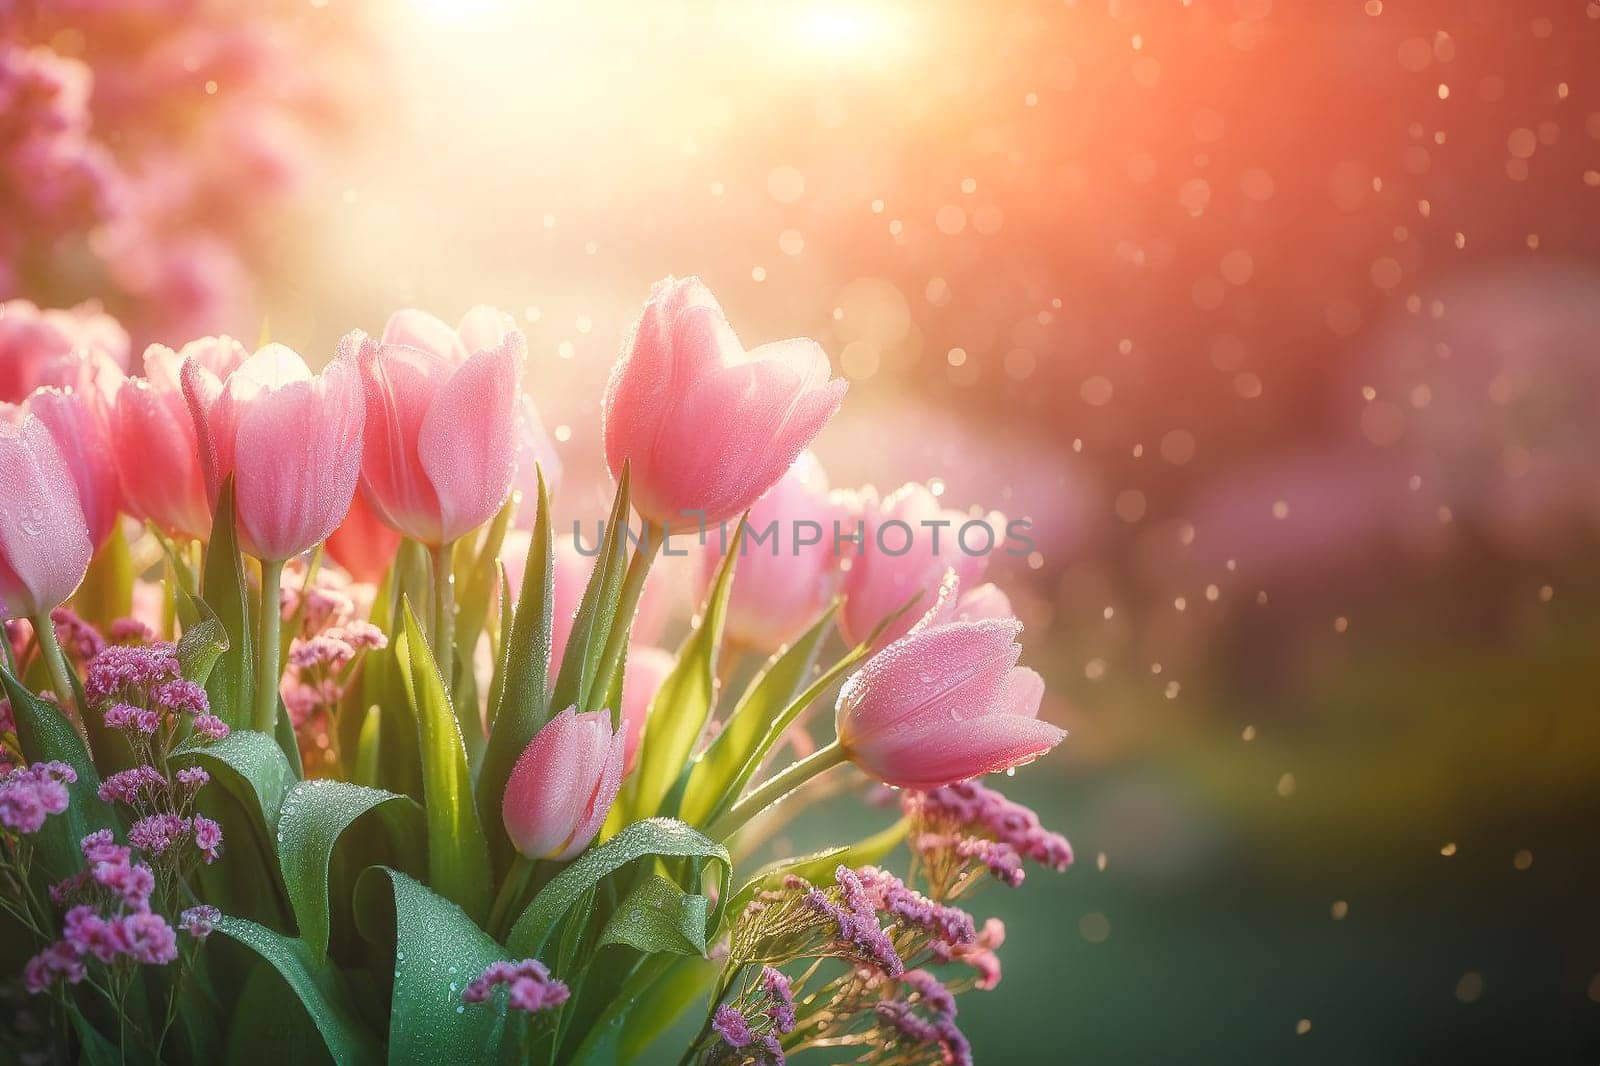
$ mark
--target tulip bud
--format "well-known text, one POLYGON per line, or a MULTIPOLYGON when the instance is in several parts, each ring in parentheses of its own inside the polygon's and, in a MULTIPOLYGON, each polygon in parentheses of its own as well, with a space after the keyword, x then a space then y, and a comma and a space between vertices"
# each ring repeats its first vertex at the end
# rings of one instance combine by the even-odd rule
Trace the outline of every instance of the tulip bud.
POLYGON ((357 353, 369 414, 361 476, 368 502, 387 525, 434 548, 451 542, 490 519, 505 501, 516 468, 520 381, 526 354, 526 339, 504 314, 489 308, 474 308, 454 331, 433 316, 412 309, 395 312, 378 342, 358 331, 346 336, 340 348, 357 353))
POLYGON ((111 443, 116 459, 124 506, 136 517, 150 521, 172 535, 195 539, 208 538, 211 524, 210 509, 193 421, 182 392, 179 374, 184 355, 154 344, 144 354, 145 377, 130 377, 120 384, 110 416, 111 443))
POLYGON ((126 370, 129 359, 129 337, 118 322, 89 302, 70 309, 41 309, 27 300, 16 299, 0 303, 0 402, 20 402, 40 385, 73 385, 74 364, 86 356, 103 357, 121 372, 126 370))
POLYGON ((814 341, 802 339, 774 342, 746 352, 708 289, 696 278, 666 279, 654 286, 639 323, 612 372, 603 401, 603 432, 607 461, 615 477, 629 464, 632 503, 641 516, 664 524, 694 520, 718 522, 742 513, 778 481, 838 408, 846 388, 844 380, 831 380, 828 358, 814 341))
POLYGON ((208 493, 214 501, 226 476, 234 476, 236 511, 241 545, 246 552, 264 560, 282 561, 323 541, 347 514, 359 475, 365 404, 356 369, 348 356, 339 357, 314 376, 299 355, 281 344, 268 344, 221 378, 194 354, 184 360, 181 371, 183 390, 194 422, 208 493))
POLYGON ((860 543, 853 546, 850 567, 843 580, 845 602, 839 616, 839 627, 847 642, 855 644, 865 640, 880 623, 920 594, 925 597, 916 607, 889 624, 875 644, 882 649, 911 628, 948 569, 955 571, 961 587, 972 588, 971 596, 989 596, 989 589, 975 589, 987 566, 987 554, 997 542, 989 539, 1004 520, 997 513, 977 520, 966 512, 943 508, 927 486, 910 482, 881 500, 871 488, 856 494, 857 521, 844 523, 847 534, 860 533, 860 543), (975 524, 983 535, 962 529, 975 524))
POLYGON ((86 574, 92 548, 72 473, 45 424, 36 416, 14 407, 0 410, 0 618, 40 618, 70 597, 86 574))
MULTIPOLYGON (((769 653, 799 636, 818 616, 833 597, 839 582, 838 553, 832 540, 835 517, 843 519, 843 509, 830 499, 824 470, 810 451, 803 453, 777 484, 750 509, 747 532, 741 545, 725 619, 725 631, 733 643, 769 653)), ((701 556, 699 577, 702 597, 712 582, 723 555, 723 545, 712 537, 701 556)))
POLYGON ((567 860, 582 852, 600 829, 616 797, 621 783, 625 736, 612 728, 610 711, 604 710, 579 714, 571 707, 552 718, 531 740, 508 777, 501 810, 505 829, 517 851, 531 859, 567 860))
POLYGON ((1013 619, 960 619, 957 579, 950 573, 942 586, 939 600, 906 635, 871 658, 842 688, 835 708, 838 740, 848 758, 863 770, 889 784, 912 789, 930 789, 1020 765, 1044 753, 1065 738, 1064 730, 1036 719, 1045 686, 1037 673, 1017 664, 1021 623, 1013 619))

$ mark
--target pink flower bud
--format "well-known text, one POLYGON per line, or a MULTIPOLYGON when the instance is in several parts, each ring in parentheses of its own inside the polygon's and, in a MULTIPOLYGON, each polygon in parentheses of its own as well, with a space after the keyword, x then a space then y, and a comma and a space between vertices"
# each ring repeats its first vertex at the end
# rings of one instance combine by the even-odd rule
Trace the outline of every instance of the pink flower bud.
POLYGON ((250 554, 265 560, 285 560, 322 542, 348 512, 360 471, 365 404, 356 367, 344 352, 317 375, 313 375, 299 355, 281 344, 269 344, 221 378, 196 354, 184 359, 181 374, 184 393, 193 417, 208 494, 214 502, 224 479, 232 473, 241 546, 250 554))
POLYGON ((520 380, 526 355, 526 340, 505 315, 490 308, 474 308, 454 331, 435 317, 415 309, 393 314, 379 342, 356 330, 345 338, 340 349, 357 353, 369 414, 361 478, 368 501, 384 522, 417 540, 435 546, 453 541, 491 518, 506 499, 516 467, 520 380))
POLYGON ((625 738, 622 731, 612 731, 610 711, 578 713, 572 707, 554 716, 533 738, 517 762, 507 782, 502 808, 505 830, 518 851, 528 858, 566 860, 582 852, 599 830, 614 801, 621 783, 625 738))
POLYGON ((642 516, 662 523, 693 524, 701 511, 706 521, 717 522, 740 514, 778 481, 838 408, 847 385, 842 379, 831 380, 828 359, 816 342, 802 338, 771 343, 746 352, 709 291, 698 278, 668 278, 654 286, 642 317, 611 374, 603 401, 603 428, 606 458, 615 477, 630 463, 632 502, 642 516))
POLYGON ((959 620, 956 580, 948 575, 939 600, 908 634, 871 658, 842 688, 836 707, 836 733, 850 760, 884 782, 904 788, 931 789, 1026 763, 1058 744, 1066 735, 1061 729, 1036 719, 1045 686, 1036 672, 1016 665, 1021 650, 1015 639, 1023 627, 1014 619, 959 620))
POLYGON ((14 408, 0 411, 0 618, 39 617, 71 597, 86 573, 92 548, 72 472, 43 421, 33 414, 14 408))
MULTIPOLYGON (((884 630, 875 646, 882 648, 909 630, 937 591, 946 570, 954 570, 961 586, 972 589, 971 596, 980 596, 977 586, 987 566, 989 553, 998 549, 1005 521, 996 512, 979 519, 963 511, 943 508, 930 490, 922 484, 908 483, 880 500, 870 487, 855 495, 856 518, 843 521, 841 537, 859 534, 860 542, 850 544, 851 565, 842 582, 846 600, 839 617, 840 631, 852 645, 866 639, 877 625, 921 593, 923 599, 884 630)), ((989 598, 989 590, 981 590, 982 598, 989 598)))
POLYGON ((173 535, 196 539, 209 538, 211 518, 193 422, 178 379, 184 355, 154 344, 144 354, 145 378, 127 378, 118 389, 110 419, 111 441, 118 465, 124 505, 134 516, 146 519, 173 535))
MULTIPOLYGON (((777 484, 750 509, 748 525, 736 567, 727 609, 726 632, 731 640, 752 650, 771 652, 795 638, 816 620, 837 590, 840 575, 833 537, 834 519, 846 524, 845 510, 828 495, 826 473, 810 451, 803 454, 777 484)), ((723 557, 724 545, 712 534, 700 559, 699 582, 702 599, 723 557)))
POLYGON ((401 534, 384 523, 366 501, 363 492, 358 490, 352 498, 349 510, 341 523, 327 538, 326 547, 329 555, 357 581, 374 584, 380 581, 396 555, 401 542, 401 534))

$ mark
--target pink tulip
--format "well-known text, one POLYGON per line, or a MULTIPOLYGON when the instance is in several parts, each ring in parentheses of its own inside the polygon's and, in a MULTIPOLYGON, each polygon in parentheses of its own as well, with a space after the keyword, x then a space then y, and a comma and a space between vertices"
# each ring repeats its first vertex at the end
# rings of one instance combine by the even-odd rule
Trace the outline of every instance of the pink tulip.
POLYGON ((193 422, 178 378, 184 355, 201 350, 188 345, 181 354, 163 346, 153 345, 144 353, 145 378, 130 377, 120 385, 110 415, 110 439, 116 459, 124 504, 131 514, 154 523, 173 536, 205 540, 211 531, 210 509, 193 422))
POLYGON ((47 426, 72 475, 92 546, 97 550, 106 541, 114 527, 122 503, 115 449, 111 437, 109 409, 101 393, 42 387, 28 399, 25 407, 47 426))
MULTIPOLYGON (((924 485, 911 482, 880 500, 870 488, 856 495, 857 520, 844 522, 845 535, 860 533, 862 543, 846 545, 852 556, 842 584, 846 600, 839 616, 840 633, 852 644, 866 640, 877 625, 921 593, 923 605, 938 589, 945 570, 954 569, 962 586, 971 587, 980 580, 989 560, 985 549, 997 550, 1003 541, 1004 521, 997 513, 978 519, 965 512, 942 508, 933 493, 924 485), (986 535, 969 530, 964 540, 960 530, 971 522, 987 525, 995 537, 991 546, 986 535)), ((918 606, 903 614, 880 635, 875 646, 882 648, 912 628, 922 607, 918 606)), ((974 589, 972 595, 990 595, 986 590, 974 589)))
POLYGON ((385 524, 366 501, 363 492, 357 490, 352 498, 349 510, 342 522, 327 538, 326 547, 328 553, 355 581, 375 584, 381 580, 397 553, 402 539, 401 534, 385 524))
MULTIPOLYGON (((813 454, 807 450, 775 486, 750 509, 746 534, 736 566, 724 624, 730 640, 753 650, 771 652, 797 637, 819 616, 839 587, 839 554, 833 549, 834 520, 846 525, 845 511, 829 498, 825 473, 813 454), (752 540, 752 535, 762 538, 760 544, 752 540)), ((716 535, 708 534, 707 549, 700 556, 699 583, 702 599, 723 557, 723 546, 716 535)))
POLYGON ((836 731, 845 755, 862 769, 889 784, 905 788, 930 789, 1027 763, 1059 743, 1066 733, 1036 717, 1045 687, 1038 673, 1015 664, 1021 651, 1015 640, 1023 627, 1014 619, 959 620, 958 582, 952 571, 946 578, 938 601, 906 635, 871 658, 842 688, 836 706, 836 731))
POLYGON ((531 859, 567 860, 579 854, 597 834, 613 804, 621 782, 625 740, 623 733, 612 729, 610 711, 604 710, 579 714, 571 707, 552 718, 534 737, 519 758, 507 782, 502 805, 503 826, 518 852, 531 859))
POLYGON ((84 577, 93 551, 71 470, 42 419, 12 406, 0 412, 0 618, 39 618, 69 598, 84 577))
POLYGON ((742 513, 778 481, 838 408, 847 385, 842 379, 830 380, 829 360, 814 340, 798 339, 774 342, 746 352, 709 291, 697 278, 666 279, 654 286, 641 319, 612 372, 603 399, 603 433, 607 460, 614 477, 630 464, 632 503, 641 516, 659 523, 694 524, 702 511, 705 521, 718 522, 742 513))
POLYGON ((208 493, 214 502, 224 479, 232 474, 241 547, 262 560, 282 561, 323 541, 347 514, 360 472, 364 401, 357 370, 349 357, 342 355, 314 376, 299 355, 281 344, 269 344, 221 378, 198 355, 185 358, 181 372, 183 391, 193 417, 208 493))
POLYGON ((72 382, 62 379, 71 373, 71 364, 83 354, 94 353, 105 356, 118 369, 125 370, 129 360, 129 337, 116 320, 100 312, 95 304, 83 304, 69 310, 41 309, 28 301, 18 299, 0 304, 0 402, 20 402, 41 384, 66 385, 72 382))
POLYGON ((340 347, 357 353, 369 409, 362 477, 368 501, 385 522, 420 542, 435 547, 452 542, 491 518, 505 501, 516 468, 519 385, 526 354, 526 339, 504 314, 489 308, 474 308, 454 331, 434 317, 418 310, 401 310, 391 317, 380 342, 357 331, 347 336, 340 347))
POLYGON ((621 702, 625 738, 623 772, 624 776, 630 773, 636 764, 643 733, 651 703, 676 662, 672 654, 661 648, 635 644, 630 647, 627 656, 621 702))

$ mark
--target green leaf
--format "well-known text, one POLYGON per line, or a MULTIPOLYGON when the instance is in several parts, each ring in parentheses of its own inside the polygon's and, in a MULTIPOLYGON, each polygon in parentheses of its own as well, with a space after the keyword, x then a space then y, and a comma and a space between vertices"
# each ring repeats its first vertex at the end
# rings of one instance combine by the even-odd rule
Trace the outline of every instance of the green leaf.
POLYGON ((285 796, 277 828, 278 858, 301 937, 312 957, 320 960, 326 955, 331 928, 329 869, 338 840, 355 821, 371 811, 384 818, 391 840, 400 848, 423 837, 422 809, 409 797, 339 781, 313 780, 296 784, 285 796))
MULTIPOLYGON (((473 661, 479 640, 488 624, 490 600, 497 590, 497 563, 506 532, 517 510, 519 496, 513 491, 476 541, 476 551, 472 540, 458 542, 453 561, 456 610, 454 640, 456 660, 453 697, 455 706, 470 712, 468 722, 475 720, 479 697, 473 661)), ((484 740, 482 730, 468 731, 469 754, 480 761, 484 740), (479 746, 478 752, 471 751, 474 738, 479 746)))
POLYGON ((395 646, 395 657, 413 715, 417 723, 427 824, 430 882, 437 890, 463 907, 477 922, 486 919, 492 888, 488 849, 475 806, 465 747, 436 663, 408 601, 402 603, 403 631, 395 646))
MULTIPOLYGON (((336 1063, 361 1065, 381 1062, 382 1056, 378 1041, 360 1025, 335 967, 326 960, 318 960, 303 941, 287 937, 247 919, 225 915, 216 926, 217 931, 253 951, 275 969, 305 1008, 321 1035, 328 1052, 336 1063)), ((242 1004, 241 1010, 253 1009, 251 1004, 242 1004)))
POLYGON ((250 633, 250 603, 243 560, 236 537, 233 482, 231 475, 223 483, 214 514, 212 536, 206 551, 203 570, 201 598, 208 604, 222 625, 228 639, 229 649, 219 656, 207 679, 206 686, 212 712, 233 728, 245 728, 251 724, 254 686, 250 633))
POLYGON ((252 729, 233 729, 226 737, 208 744, 191 742, 174 753, 174 758, 189 763, 204 764, 214 778, 258 815, 261 828, 274 836, 286 792, 299 781, 275 739, 252 729))
POLYGON ((0 685, 10 700, 22 754, 28 762, 59 761, 73 767, 77 780, 68 786, 69 806, 63 813, 49 817, 34 838, 50 878, 62 878, 78 870, 82 862, 79 842, 88 833, 116 826, 115 813, 98 795, 100 778, 78 731, 56 704, 41 699, 25 687, 1 664, 0 685))
POLYGON ((805 687, 813 670, 818 650, 830 631, 839 605, 836 600, 802 636, 770 659, 760 675, 750 685, 718 735, 693 765, 679 813, 684 821, 697 825, 707 824, 735 800, 750 778, 745 767, 764 758, 772 725, 805 687))
POLYGON ((570 706, 588 707, 606 642, 616 615, 627 558, 627 519, 629 512, 629 471, 624 466, 593 570, 574 618, 549 706, 558 712, 570 706))
POLYGON ((395 953, 394 979, 389 1018, 389 1062, 394 1063, 456 1063, 493 1061, 506 1027, 506 1008, 500 995, 483 1004, 465 1005, 460 997, 465 986, 493 962, 506 960, 509 954, 479 929, 461 908, 404 874, 385 867, 370 867, 357 883, 358 925, 364 936, 376 943, 384 939, 378 918, 382 902, 372 899, 386 880, 392 894, 395 953))
POLYGON ((627 945, 647 954, 662 952, 699 956, 705 953, 710 901, 704 895, 686 893, 679 885, 653 872, 639 883, 617 907, 601 934, 597 948, 613 944, 627 945))
POLYGON ((625 1064, 636 1060, 693 1005, 706 999, 715 987, 720 970, 719 964, 708 959, 690 956, 677 958, 672 968, 651 983, 646 994, 639 996, 632 1010, 628 1012, 616 1049, 616 1061, 625 1064))
POLYGON ((502 798, 511 770, 531 739, 549 719, 547 692, 553 615, 552 541, 548 497, 541 470, 535 520, 519 598, 508 631, 502 633, 502 642, 506 647, 500 696, 490 707, 490 733, 475 789, 478 809, 500 869, 509 862, 511 847, 500 816, 502 798))
POLYGON ((587 1030, 581 1043, 568 1061, 575 1066, 612 1066, 621 1060, 619 1046, 623 1038, 624 1026, 632 1010, 673 966, 679 957, 668 954, 648 956, 635 967, 621 988, 587 1030))
POLYGON ((180 602, 185 605, 184 612, 195 620, 186 622, 184 631, 176 646, 176 653, 183 676, 188 680, 205 686, 219 658, 231 648, 225 627, 212 608, 204 601, 180 591, 180 602))
MULTIPOLYGON (((720 866, 721 888, 717 899, 726 900, 730 866, 727 850, 681 822, 664 818, 653 818, 628 825, 612 839, 582 855, 547 884, 518 918, 506 942, 513 952, 521 956, 538 956, 553 932, 587 890, 618 869, 645 856, 682 857, 715 860, 720 866)), ((708 934, 720 920, 721 902, 708 921, 708 934)))
POLYGON ((698 622, 679 650, 676 663, 657 691, 646 718, 645 737, 639 747, 639 760, 632 787, 629 812, 634 818, 655 815, 679 779, 709 721, 715 697, 715 669, 729 592, 745 523, 741 521, 717 571, 698 622))

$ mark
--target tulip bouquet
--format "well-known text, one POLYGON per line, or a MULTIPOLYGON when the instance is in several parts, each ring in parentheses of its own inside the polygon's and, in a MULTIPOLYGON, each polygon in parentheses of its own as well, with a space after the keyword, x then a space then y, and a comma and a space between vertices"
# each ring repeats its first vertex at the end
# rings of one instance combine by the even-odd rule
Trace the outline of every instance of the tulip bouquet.
POLYGON ((993 522, 941 510, 928 490, 831 495, 809 447, 845 393, 815 342, 794 339, 745 351, 702 283, 668 279, 655 290, 605 389, 603 438, 616 496, 593 554, 554 534, 543 432, 520 389, 527 342, 504 314, 480 307, 454 328, 418 311, 397 312, 379 338, 353 331, 318 374, 280 343, 250 353, 225 336, 145 352, 139 377, 89 339, 30 364, 39 387, 0 414, 0 832, 6 1046, 92 1061, 635 1061, 686 1011, 705 1014, 680 1054, 686 1064, 778 1063, 809 1047, 875 1063, 970 1062, 956 996, 997 984, 1003 927, 964 909, 983 884, 1019 885, 1026 861, 1064 870, 1068 843, 977 778, 1036 759, 1064 735, 1037 717, 1044 683, 1018 662, 1020 625, 970 554, 908 547, 881 531, 993 522), (893 786, 900 818, 880 833, 813 854, 751 862, 822 776, 893 786), (699 611, 675 654, 650 645, 648 575, 684 522, 702 542, 699 611), (780 521, 855 530, 841 547, 798 536, 791 552, 751 547, 780 521), (832 698, 833 730, 817 739, 809 711, 832 698), (910 862, 898 876, 884 865, 903 845, 910 862))

